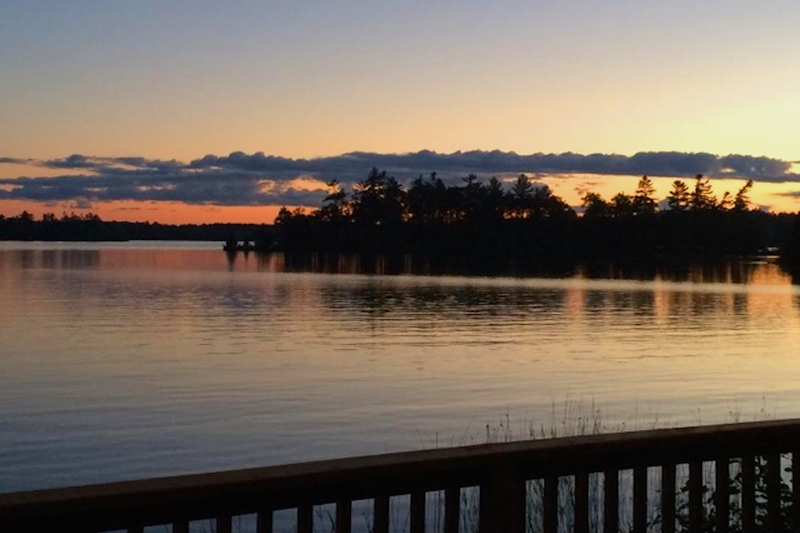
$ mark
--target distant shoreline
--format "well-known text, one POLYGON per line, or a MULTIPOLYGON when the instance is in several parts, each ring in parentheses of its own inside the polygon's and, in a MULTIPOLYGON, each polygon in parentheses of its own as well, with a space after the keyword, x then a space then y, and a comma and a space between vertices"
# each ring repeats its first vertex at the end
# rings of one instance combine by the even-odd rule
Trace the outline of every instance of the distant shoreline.
POLYGON ((266 224, 234 224, 220 223, 198 224, 163 224, 155 222, 135 222, 103 221, 95 214, 79 215, 67 215, 57 218, 53 215, 45 215, 37 221, 30 213, 23 213, 13 217, 0 217, 0 241, 81 242, 117 242, 154 240, 175 241, 196 241, 223 242, 232 238, 255 241, 267 238, 272 239, 273 226, 266 224))

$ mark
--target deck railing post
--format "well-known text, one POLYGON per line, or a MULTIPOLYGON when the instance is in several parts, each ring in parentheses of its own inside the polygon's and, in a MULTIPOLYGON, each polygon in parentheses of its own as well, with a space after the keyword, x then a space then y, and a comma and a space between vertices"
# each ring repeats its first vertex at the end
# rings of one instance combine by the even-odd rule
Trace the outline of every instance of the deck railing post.
POLYGON ((648 471, 646 466, 636 466, 633 471, 633 529, 634 533, 646 533, 647 529, 647 515, 648 471))
POLYGON ((575 495, 574 518, 574 533, 589 533, 589 474, 585 472, 578 472, 575 476, 575 495))
POLYGON ((307 503, 303 503, 297 509, 297 533, 313 533, 313 505, 307 503))
POLYGON ((672 463, 668 463, 661 466, 661 506, 662 528, 662 533, 675 533, 676 473, 676 465, 672 463))
POLYGON ((729 490, 729 459, 727 457, 717 459, 715 463, 715 489, 716 499, 715 503, 716 509, 716 533, 727 533, 729 529, 729 501, 730 497, 729 490))
POLYGON ((273 533, 273 511, 270 507, 262 510, 257 513, 257 522, 256 533, 273 533))
POLYGON ((703 491, 703 463, 699 460, 689 462, 689 533, 700 533, 704 520, 703 491))
POLYGON ((410 496, 410 533, 425 533, 426 511, 426 493, 424 489, 415 489, 410 496))
POLYGON ((445 533, 459 533, 460 517, 460 504, 461 492, 459 487, 452 487, 445 490, 445 533))
POLYGON ((544 479, 543 510, 543 516, 542 520, 544 533, 558 533, 558 506, 559 478, 555 476, 549 476, 544 479))
POLYGON ((373 533, 389 533, 390 517, 390 499, 389 495, 384 494, 374 497, 373 521, 373 533))
POLYGON ((346 498, 336 502, 336 520, 335 533, 350 533, 352 525, 352 502, 346 498))
POLYGON ((616 533, 619 528, 619 474, 617 469, 609 469, 604 472, 604 532, 616 533))
POLYGON ((506 532, 511 533, 524 533, 525 517, 526 484, 524 478, 511 468, 500 468, 490 473, 486 481, 480 485, 480 504, 479 529, 480 533, 506 532))
POLYGON ((216 519, 216 533, 232 533, 232 516, 228 514, 224 515, 220 516, 216 519))
POLYGON ((791 514, 792 520, 791 524, 792 528, 792 531, 800 531, 800 449, 796 448, 792 451, 792 460, 791 464, 792 472, 792 510, 791 514))
POLYGON ((780 490, 781 484, 781 455, 778 453, 771 453, 766 456, 767 470, 767 506, 768 510, 767 517, 767 525, 770 532, 777 533, 782 533, 783 527, 781 512, 780 490))
POLYGON ((741 497, 742 519, 742 529, 744 533, 751 533, 755 531, 755 457, 752 455, 744 455, 741 460, 741 476, 742 480, 741 497))

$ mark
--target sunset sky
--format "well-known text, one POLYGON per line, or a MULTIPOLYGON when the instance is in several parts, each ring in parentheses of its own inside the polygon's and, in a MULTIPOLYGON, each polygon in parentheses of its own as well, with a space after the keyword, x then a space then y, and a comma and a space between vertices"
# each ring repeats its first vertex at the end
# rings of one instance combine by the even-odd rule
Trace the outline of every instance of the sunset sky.
POLYGON ((317 205, 324 180, 337 177, 347 184, 363 177, 374 163, 405 179, 435 170, 452 179, 468 173, 507 176, 529 171, 574 205, 588 187, 608 195, 635 187, 638 174, 653 174, 662 196, 672 179, 702 172, 717 176, 716 191, 735 190, 745 177, 755 179, 754 200, 766 209, 796 211, 800 206, 800 105, 800 12, 795 1, 724 1, 448 2, 383 2, 325 1, 286 2, 36 1, 0 3, 0 214, 91 209, 110 219, 184 221, 271 221, 279 205, 317 205), (509 154, 605 154, 591 159, 520 157, 509 154), (730 153, 770 159, 725 159, 730 153), (439 155, 479 150, 493 153, 439 155))

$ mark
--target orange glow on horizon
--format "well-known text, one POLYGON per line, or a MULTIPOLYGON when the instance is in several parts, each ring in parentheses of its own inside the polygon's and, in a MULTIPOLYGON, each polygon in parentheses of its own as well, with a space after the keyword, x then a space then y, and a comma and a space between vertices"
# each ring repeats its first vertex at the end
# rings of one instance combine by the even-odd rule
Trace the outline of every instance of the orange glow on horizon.
POLYGON ((43 213, 55 213, 58 217, 63 213, 85 214, 90 212, 98 214, 103 220, 110 221, 144 222, 148 221, 169 224, 239 223, 254 224, 272 223, 281 207, 275 205, 253 206, 226 206, 185 204, 176 202, 148 202, 122 201, 95 203, 90 206, 80 206, 72 202, 64 202, 53 204, 46 204, 26 201, 0 200, 0 214, 7 216, 14 216, 26 210, 39 219, 43 213))

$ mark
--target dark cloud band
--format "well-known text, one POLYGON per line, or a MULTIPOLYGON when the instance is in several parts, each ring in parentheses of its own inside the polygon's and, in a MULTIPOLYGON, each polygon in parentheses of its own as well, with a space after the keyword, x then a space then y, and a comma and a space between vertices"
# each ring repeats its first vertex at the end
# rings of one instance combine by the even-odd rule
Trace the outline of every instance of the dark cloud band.
POLYGON ((302 189, 292 186, 291 179, 307 175, 324 181, 335 177, 347 185, 363 178, 371 167, 384 168, 402 180, 435 171, 447 179, 454 179, 470 173, 481 175, 504 175, 524 172, 542 175, 585 174, 615 175, 688 176, 703 174, 716 177, 738 177, 771 182, 800 181, 800 175, 791 172, 792 162, 772 158, 743 155, 720 156, 708 153, 662 152, 641 152, 631 156, 612 154, 578 154, 574 153, 521 155, 513 152, 491 151, 472 151, 447 154, 424 150, 406 154, 387 154, 356 152, 331 157, 296 159, 253 153, 234 152, 226 156, 209 155, 187 163, 138 157, 96 157, 77 154, 58 159, 36 160, 0 157, 0 163, 23 164, 71 172, 65 176, 24 178, 0 180, 0 199, 23 199, 47 202, 80 199, 96 201, 126 200, 171 201, 198 204, 233 205, 317 205, 325 193, 323 186, 302 189))
POLYGON ((428 151, 406 154, 385 154, 356 152, 333 157, 310 159, 290 159, 257 153, 250 155, 240 152, 221 157, 210 155, 191 162, 188 167, 199 169, 209 168, 269 172, 302 172, 331 174, 354 178, 373 166, 398 172, 408 172, 509 173, 521 172, 544 173, 582 173, 627 175, 680 176, 700 173, 712 176, 733 176, 770 181, 795 181, 799 176, 790 173, 792 163, 774 158, 739 155, 718 156, 709 153, 657 152, 641 152, 631 156, 612 154, 595 154, 585 155, 573 153, 521 155, 513 152, 491 151, 474 151, 445 154, 428 151))
POLYGON ((180 202, 193 204, 236 205, 271 205, 276 204, 299 205, 317 205, 325 193, 324 189, 311 190, 299 189, 286 184, 276 184, 248 175, 215 172, 191 176, 182 175, 166 176, 96 176, 74 175, 45 178, 25 178, 0 180, 0 199, 22 199, 45 202, 79 199, 89 199, 93 201, 114 201, 118 200, 180 202))

